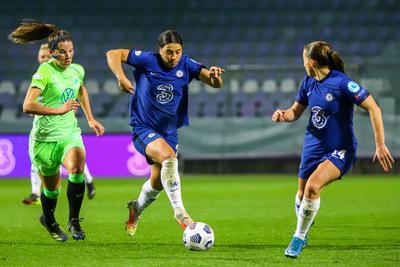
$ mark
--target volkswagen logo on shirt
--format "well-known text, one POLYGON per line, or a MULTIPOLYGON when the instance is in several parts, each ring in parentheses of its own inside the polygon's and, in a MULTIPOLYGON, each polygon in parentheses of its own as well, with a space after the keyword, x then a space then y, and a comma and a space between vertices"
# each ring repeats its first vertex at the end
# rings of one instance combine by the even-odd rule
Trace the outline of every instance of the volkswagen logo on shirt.
POLYGON ((159 103, 164 104, 165 104, 169 102, 173 99, 173 86, 170 84, 162 84, 157 87, 157 90, 161 91, 160 93, 156 95, 156 98, 159 103))
POLYGON ((66 103, 67 101, 72 99, 73 101, 75 98, 75 92, 74 90, 70 88, 66 88, 62 93, 61 95, 61 99, 62 103, 66 103))

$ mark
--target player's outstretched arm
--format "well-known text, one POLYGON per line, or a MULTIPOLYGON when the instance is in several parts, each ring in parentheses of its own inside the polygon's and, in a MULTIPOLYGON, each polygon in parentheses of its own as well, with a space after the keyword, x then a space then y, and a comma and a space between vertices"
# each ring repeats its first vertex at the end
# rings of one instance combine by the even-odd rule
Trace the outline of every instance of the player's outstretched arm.
POLYGON ((37 101, 38 98, 41 94, 41 89, 34 87, 30 87, 27 92, 23 105, 23 112, 28 114, 43 115, 61 115, 66 113, 72 110, 76 111, 80 105, 77 101, 71 100, 67 101, 65 104, 60 107, 56 108, 48 107, 43 105, 37 101))
POLYGON ((78 97, 88 122, 89 126, 93 129, 97 136, 100 136, 104 134, 105 129, 103 125, 94 119, 91 109, 90 101, 86 87, 83 85, 81 85, 78 97))
POLYGON ((221 88, 223 85, 223 80, 221 76, 225 71, 223 68, 216 66, 212 66, 209 70, 204 68, 202 68, 199 75, 199 79, 205 83, 213 87, 214 88, 221 88))
POLYGON ((289 109, 285 110, 281 110, 279 109, 274 112, 271 118, 273 122, 292 122, 297 120, 302 114, 306 108, 307 107, 295 101, 291 107, 289 109))
POLYGON ((125 92, 133 94, 134 93, 134 89, 132 84, 126 76, 123 70, 122 66, 122 62, 126 62, 128 58, 129 53, 129 49, 116 49, 114 50, 110 50, 106 53, 107 61, 109 67, 114 74, 118 81, 119 87, 125 92))
POLYGON ((373 161, 378 160, 380 164, 384 171, 389 171, 393 166, 394 160, 389 150, 386 146, 385 143, 384 128, 383 121, 380 108, 376 103, 372 96, 370 94, 360 105, 360 107, 369 112, 371 122, 374 133, 376 149, 374 156, 373 161))

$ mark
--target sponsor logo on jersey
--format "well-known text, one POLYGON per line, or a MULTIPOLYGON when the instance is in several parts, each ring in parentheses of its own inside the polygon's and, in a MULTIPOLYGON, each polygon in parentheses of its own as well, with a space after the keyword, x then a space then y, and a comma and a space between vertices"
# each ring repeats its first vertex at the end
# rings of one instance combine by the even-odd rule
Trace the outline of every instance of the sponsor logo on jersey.
POLYGON ((178 70, 176 73, 176 76, 179 78, 183 77, 184 74, 182 70, 178 70))
POLYGON ((35 73, 33 76, 34 79, 42 79, 42 75, 39 73, 35 73))
POLYGON ((334 98, 332 94, 331 93, 327 93, 325 96, 326 101, 331 102, 334 98))
POLYGON ((173 86, 170 84, 162 84, 157 87, 157 90, 161 91, 160 93, 156 95, 156 99, 159 103, 164 104, 168 103, 169 102, 173 99, 173 86))
POLYGON ((360 90, 360 86, 356 83, 353 81, 349 81, 351 82, 348 82, 347 86, 349 91, 353 93, 355 93, 359 91, 360 90))
POLYGON ((140 56, 142 52, 143 51, 138 50, 133 53, 137 56, 140 56))
POLYGON ((321 129, 326 125, 327 121, 327 119, 324 114, 324 110, 320 107, 319 106, 315 106, 311 108, 312 115, 311 116, 311 120, 313 124, 317 129, 321 129))
POLYGON ((75 91, 71 88, 67 88, 62 92, 61 97, 61 99, 62 103, 66 103, 69 100, 74 100, 76 98, 75 95, 75 91))

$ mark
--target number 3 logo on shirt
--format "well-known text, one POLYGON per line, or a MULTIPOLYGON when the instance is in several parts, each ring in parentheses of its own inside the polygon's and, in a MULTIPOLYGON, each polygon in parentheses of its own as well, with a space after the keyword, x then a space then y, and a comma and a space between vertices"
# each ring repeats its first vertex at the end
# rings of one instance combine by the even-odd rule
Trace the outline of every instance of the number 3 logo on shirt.
POLYGON ((313 124, 316 128, 321 129, 326 125, 327 119, 324 115, 324 112, 322 108, 318 106, 315 106, 311 108, 312 115, 311 119, 313 124))
POLYGON ((157 91, 158 90, 162 91, 156 96, 157 101, 162 104, 165 104, 169 102, 173 99, 173 86, 170 84, 162 84, 157 87, 157 91))

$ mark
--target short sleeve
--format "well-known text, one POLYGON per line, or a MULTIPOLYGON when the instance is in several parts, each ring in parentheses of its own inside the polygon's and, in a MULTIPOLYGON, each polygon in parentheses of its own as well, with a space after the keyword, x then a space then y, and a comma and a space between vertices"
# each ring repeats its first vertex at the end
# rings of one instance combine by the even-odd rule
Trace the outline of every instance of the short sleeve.
POLYGON ((75 65, 75 69, 77 73, 80 80, 80 81, 81 86, 84 82, 85 72, 84 68, 81 65, 77 64, 73 64, 75 65))
POLYGON ((150 60, 152 53, 134 49, 131 49, 128 55, 127 62, 126 61, 127 64, 139 69, 144 67, 150 60))
POLYGON ((47 67, 47 63, 42 63, 44 64, 41 64, 36 72, 32 77, 32 81, 31 82, 30 87, 34 87, 38 88, 42 91, 45 89, 50 79, 50 75, 51 75, 49 68, 47 67))
POLYGON ((302 105, 307 106, 308 106, 308 102, 307 87, 308 87, 307 84, 308 76, 306 76, 303 80, 300 85, 299 90, 295 99, 295 101, 302 105))
POLYGON ((202 68, 206 68, 206 66, 201 63, 198 62, 194 60, 189 57, 187 57, 187 59, 186 63, 187 63, 190 80, 195 79, 199 80, 199 75, 202 68))
POLYGON ((358 105, 362 103, 370 94, 368 91, 357 83, 352 80, 348 78, 344 78, 340 83, 339 87, 344 97, 348 99, 352 102, 358 105))

